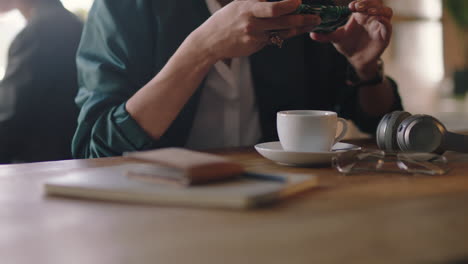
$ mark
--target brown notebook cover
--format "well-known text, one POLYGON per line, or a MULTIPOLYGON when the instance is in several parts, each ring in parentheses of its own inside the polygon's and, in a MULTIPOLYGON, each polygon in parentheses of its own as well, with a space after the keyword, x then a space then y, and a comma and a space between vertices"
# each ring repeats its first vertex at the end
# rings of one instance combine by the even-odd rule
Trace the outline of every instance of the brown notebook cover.
POLYGON ((164 175, 159 175, 153 174, 150 166, 143 170, 137 171, 129 171, 130 174, 137 177, 153 177, 155 181, 163 179, 180 183, 187 185, 194 185, 208 183, 214 181, 224 180, 238 176, 244 173, 244 169, 241 165, 221 156, 188 150, 180 148, 166 148, 156 150, 126 153, 125 156, 140 160, 147 161, 159 165, 157 171, 155 168, 154 173, 160 172, 162 166, 165 170, 164 175))

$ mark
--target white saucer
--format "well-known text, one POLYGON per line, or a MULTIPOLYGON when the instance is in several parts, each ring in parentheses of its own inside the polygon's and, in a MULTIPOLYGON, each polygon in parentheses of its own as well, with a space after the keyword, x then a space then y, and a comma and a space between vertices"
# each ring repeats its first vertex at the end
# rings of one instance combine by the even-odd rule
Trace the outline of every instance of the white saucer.
POLYGON ((283 165, 294 166, 302 166, 325 165, 330 164, 333 156, 340 152, 343 152, 351 150, 357 150, 361 149, 360 147, 355 145, 344 143, 337 143, 333 146, 333 150, 329 152, 292 152, 283 150, 283 149, 279 141, 275 142, 262 143, 257 145, 256 144, 255 148, 262 156, 268 159, 283 165))

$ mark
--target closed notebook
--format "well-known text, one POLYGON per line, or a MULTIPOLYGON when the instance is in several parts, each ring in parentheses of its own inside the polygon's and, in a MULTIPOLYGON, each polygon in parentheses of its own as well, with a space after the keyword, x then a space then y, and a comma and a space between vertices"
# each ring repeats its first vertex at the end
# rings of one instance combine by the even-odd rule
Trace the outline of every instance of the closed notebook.
POLYGON ((132 171, 134 176, 149 176, 154 173, 161 180, 171 180, 184 185, 193 185, 204 184, 215 181, 223 180, 238 176, 244 172, 244 168, 239 164, 221 156, 189 150, 181 148, 165 148, 163 149, 125 153, 125 156, 139 160, 152 163, 159 166, 154 170, 151 166, 136 168, 132 171))
POLYGON ((146 180, 133 177, 129 172, 137 170, 146 170, 146 164, 127 164, 118 166, 87 169, 68 173, 63 176, 49 179, 45 184, 46 194, 79 198, 125 202, 150 203, 162 205, 189 206, 247 209, 269 204, 314 187, 318 184, 315 176, 297 174, 275 175, 263 175, 249 174, 228 180, 202 185, 189 186, 154 183, 146 180))
POLYGON ((178 148, 163 149, 139 152, 127 153, 125 155, 140 162, 110 167, 88 169, 69 173, 61 177, 48 180, 45 185, 48 194, 93 199, 129 202, 137 202, 173 205, 237 208, 250 208, 274 202, 286 197, 313 187, 317 185, 317 178, 309 175, 272 175, 258 174, 246 172, 241 165, 224 157, 178 148))

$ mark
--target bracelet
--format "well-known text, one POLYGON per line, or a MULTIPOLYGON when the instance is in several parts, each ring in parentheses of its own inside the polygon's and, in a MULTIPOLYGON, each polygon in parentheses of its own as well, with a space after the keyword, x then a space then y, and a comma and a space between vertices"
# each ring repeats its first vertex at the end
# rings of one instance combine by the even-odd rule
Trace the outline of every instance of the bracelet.
POLYGON ((354 68, 350 64, 348 67, 346 75, 346 83, 351 86, 357 88, 365 86, 372 86, 377 85, 383 83, 384 79, 385 79, 384 72, 384 63, 382 59, 378 59, 378 69, 377 73, 375 77, 369 80, 361 80, 359 76, 357 74, 354 68))

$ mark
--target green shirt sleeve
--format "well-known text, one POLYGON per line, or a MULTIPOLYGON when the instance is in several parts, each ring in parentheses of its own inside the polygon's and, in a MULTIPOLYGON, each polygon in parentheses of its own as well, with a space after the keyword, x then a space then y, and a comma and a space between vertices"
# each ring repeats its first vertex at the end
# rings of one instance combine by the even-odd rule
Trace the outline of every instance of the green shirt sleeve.
POLYGON ((125 151, 141 150, 152 148, 157 144, 136 122, 125 109, 126 101, 137 91, 154 77, 154 47, 157 23, 152 14, 152 1, 146 0, 121 0, 117 2, 112 0, 96 0, 90 13, 88 21, 85 27, 77 57, 77 62, 80 86, 76 101, 81 110, 78 121, 78 127, 72 143, 72 151, 75 158, 91 158, 121 155, 125 151))

